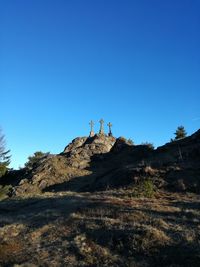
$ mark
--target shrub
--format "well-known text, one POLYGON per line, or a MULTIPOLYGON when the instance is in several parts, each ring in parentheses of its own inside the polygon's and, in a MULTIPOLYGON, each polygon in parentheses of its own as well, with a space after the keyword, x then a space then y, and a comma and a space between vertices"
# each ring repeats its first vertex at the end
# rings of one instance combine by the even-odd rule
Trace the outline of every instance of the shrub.
POLYGON ((147 147, 151 149, 154 150, 154 146, 153 143, 148 142, 144 142, 140 145, 144 145, 149 146, 147 147))
POLYGON ((134 145, 134 144, 133 140, 129 138, 128 141, 127 139, 128 144, 133 145, 134 145))
POLYGON ((10 150, 6 150, 5 147, 5 138, 3 134, 1 132, 1 128, 0 131, 0 177, 4 175, 7 172, 9 164, 10 164, 10 156, 11 158, 10 154, 9 156, 10 150))
POLYGON ((154 185, 152 181, 153 180, 147 179, 149 180, 145 180, 142 185, 142 188, 144 196, 149 198, 153 197, 155 192, 154 191, 154 185))
POLYGON ((142 181, 132 189, 134 190, 132 191, 130 196, 133 197, 143 197, 152 198, 154 196, 155 192, 155 187, 152 181, 153 180, 147 179, 142 181))
POLYGON ((33 168, 35 164, 36 163, 43 158, 44 158, 49 155, 49 151, 48 153, 44 153, 40 151, 35 152, 32 156, 30 156, 28 157, 28 161, 25 163, 25 167, 29 169, 33 168))
POLYGON ((171 142, 184 138, 187 136, 187 133, 184 127, 185 126, 179 126, 174 134, 175 134, 175 138, 170 140, 172 141, 171 142))

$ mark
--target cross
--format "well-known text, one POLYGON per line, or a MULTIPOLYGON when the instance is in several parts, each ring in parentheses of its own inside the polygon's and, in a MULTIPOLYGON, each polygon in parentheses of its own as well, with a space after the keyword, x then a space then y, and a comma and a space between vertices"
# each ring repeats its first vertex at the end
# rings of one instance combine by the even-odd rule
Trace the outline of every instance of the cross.
POLYGON ((93 132, 94 121, 93 123, 92 119, 89 124, 90 124, 91 128, 91 132, 93 132))
POLYGON ((91 120, 89 124, 90 124, 91 128, 90 135, 88 136, 93 137, 95 134, 93 128, 94 124, 95 123, 91 120))
POLYGON ((111 132, 111 127, 113 126, 110 122, 107 124, 109 128, 109 132, 111 132))
POLYGON ((110 122, 107 124, 109 128, 109 132, 108 135, 111 136, 112 136, 112 131, 111 130, 112 124, 110 122))
POLYGON ((99 121, 102 127, 103 123, 104 125, 104 120, 102 119, 99 121))
POLYGON ((104 125, 103 127, 104 121, 102 118, 99 122, 100 122, 100 129, 99 134, 104 134, 104 127, 103 129, 104 125))

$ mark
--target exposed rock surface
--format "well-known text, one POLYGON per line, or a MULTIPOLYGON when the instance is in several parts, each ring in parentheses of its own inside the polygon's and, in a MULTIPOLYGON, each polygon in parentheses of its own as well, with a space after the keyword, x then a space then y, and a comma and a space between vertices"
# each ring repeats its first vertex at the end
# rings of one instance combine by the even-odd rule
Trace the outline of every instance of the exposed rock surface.
POLYGON ((128 186, 133 186, 141 180, 151 179, 157 187, 177 191, 183 191, 200 192, 200 130, 192 135, 183 139, 169 143, 154 150, 147 145, 130 145, 128 141, 124 138, 116 138, 103 135, 96 135, 93 137, 79 137, 73 140, 64 150, 60 155, 49 155, 36 163, 31 170, 23 170, 19 171, 18 176, 15 171, 16 183, 14 188, 16 195, 30 193, 48 191, 63 191, 68 190, 80 192, 83 191, 95 191, 128 186))
POLYGON ((79 137, 73 140, 64 150, 62 154, 63 155, 65 155, 68 159, 68 165, 74 167, 82 169, 88 166, 88 164, 91 160, 92 155, 97 155, 107 153, 109 152, 115 143, 116 139, 113 137, 111 137, 103 135, 96 135, 93 137, 88 137, 90 138, 84 137, 79 137))
MULTIPOLYGON (((142 267, 146 266, 165 267, 173 266, 200 267, 200 236, 199 232, 200 218, 200 195, 188 192, 200 193, 200 130, 191 136, 175 142, 167 144, 155 150, 147 145, 132 146, 125 138, 113 138, 105 136, 96 136, 92 138, 78 138, 74 140, 58 155, 48 155, 37 161, 31 169, 25 168, 21 170, 11 172, 1 180, 2 184, 11 183, 17 196, 0 201, 0 266, 70 266, 74 267, 89 266, 103 266, 107 267, 132 266, 142 267), (147 195, 140 195, 140 191, 134 190, 140 185, 150 181, 150 188, 143 188, 147 195), (155 187, 168 190, 156 190, 152 197, 148 196, 151 191, 152 180, 155 187)), ((11 193, 9 188, 3 190, 7 190, 11 193)))
MULTIPOLYGON (((18 195, 26 193, 38 193, 53 185, 60 184, 67 182, 76 177, 86 177, 91 174, 91 170, 89 170, 91 162, 94 156, 100 156, 104 154, 109 152, 115 143, 116 138, 103 135, 96 135, 93 137, 79 137, 73 140, 64 150, 60 155, 49 155, 45 158, 38 160, 37 164, 35 164, 33 169, 27 170, 21 176, 21 180, 15 188, 15 194, 18 195)), ((82 183, 80 183, 80 187, 82 187, 82 183)))

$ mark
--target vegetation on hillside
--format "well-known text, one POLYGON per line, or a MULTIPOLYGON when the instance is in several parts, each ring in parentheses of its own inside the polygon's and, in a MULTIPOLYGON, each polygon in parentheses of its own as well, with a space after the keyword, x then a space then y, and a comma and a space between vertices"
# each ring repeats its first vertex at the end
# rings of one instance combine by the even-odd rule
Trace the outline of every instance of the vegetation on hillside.
POLYGON ((66 193, 42 195, 33 197, 7 200, 0 202, 1 215, 0 220, 1 227, 0 232, 0 266, 63 266, 80 267, 84 266, 119 267, 128 267, 132 266, 143 267, 147 266, 162 267, 189 267, 200 267, 200 258, 199 229, 200 213, 199 208, 200 200, 197 195, 187 194, 160 193, 154 198, 139 198, 127 197, 127 192, 123 190, 117 190, 100 193, 66 193))
POLYGON ((1 128, 0 130, 0 177, 1 177, 5 174, 8 169, 8 167, 10 163, 10 158, 11 158, 10 154, 10 150, 6 150, 5 140, 5 136, 2 133, 1 128))
POLYGON ((25 163, 25 167, 29 169, 30 167, 30 169, 33 168, 36 163, 43 158, 44 158, 49 155, 49 152, 45 153, 40 151, 38 151, 33 154, 33 155, 28 157, 28 161, 25 163))
POLYGON ((179 140, 186 137, 187 135, 187 133, 184 127, 185 126, 178 126, 175 133, 173 134, 175 134, 175 138, 170 140, 172 141, 171 142, 178 140, 179 140))
MULTIPOLYGON (((122 137, 113 140, 109 137, 95 137, 87 142, 87 138, 78 138, 67 147, 64 153, 57 155, 51 155, 38 151, 28 158, 25 169, 7 172, 12 178, 16 178, 16 182, 11 187, 7 184, 0 187, 0 226, 0 266, 53 266, 90 267, 94 266, 109 267, 128 267, 132 266, 143 267, 148 266, 161 267, 200 266, 200 237, 199 233, 200 213, 200 196, 199 168, 200 150, 200 130, 192 136, 171 144, 167 144, 159 149, 154 150, 151 144, 147 143, 137 146, 131 146, 129 141, 122 137), (181 161, 176 159, 181 156, 181 161)), ((7 175, 1 178, 7 180, 7 175)))
POLYGON ((153 143, 147 142, 142 142, 141 146, 142 145, 144 145, 149 146, 147 147, 151 149, 154 150, 154 146, 153 143))
POLYGON ((134 141, 130 138, 127 140, 128 144, 133 145, 134 145, 134 141))

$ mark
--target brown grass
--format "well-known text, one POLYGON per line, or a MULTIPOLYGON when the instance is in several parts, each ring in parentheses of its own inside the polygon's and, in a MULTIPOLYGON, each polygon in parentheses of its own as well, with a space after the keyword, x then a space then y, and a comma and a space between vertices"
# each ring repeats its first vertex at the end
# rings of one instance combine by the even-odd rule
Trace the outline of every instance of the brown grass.
POLYGON ((22 254, 23 251, 25 246, 24 245, 20 240, 9 240, 9 242, 8 243, 4 243, 0 244, 0 263, 8 262, 11 263, 15 263, 17 258, 19 258, 20 254, 22 254))
POLYGON ((108 266, 113 267, 122 266, 126 267, 131 266, 164 266, 200 266, 200 246, 199 242, 200 216, 199 206, 200 200, 199 196, 195 195, 160 193, 157 198, 127 198, 127 191, 121 192, 119 196, 116 192, 108 192, 93 194, 64 194, 60 195, 51 193, 38 197, 39 201, 26 199, 5 201, 0 204, 0 210, 5 208, 9 210, 10 204, 12 211, 16 204, 15 213, 10 212, 2 213, 0 220, 2 227, 0 231, 0 263, 4 266, 11 264, 19 264, 25 262, 39 266, 108 266))

